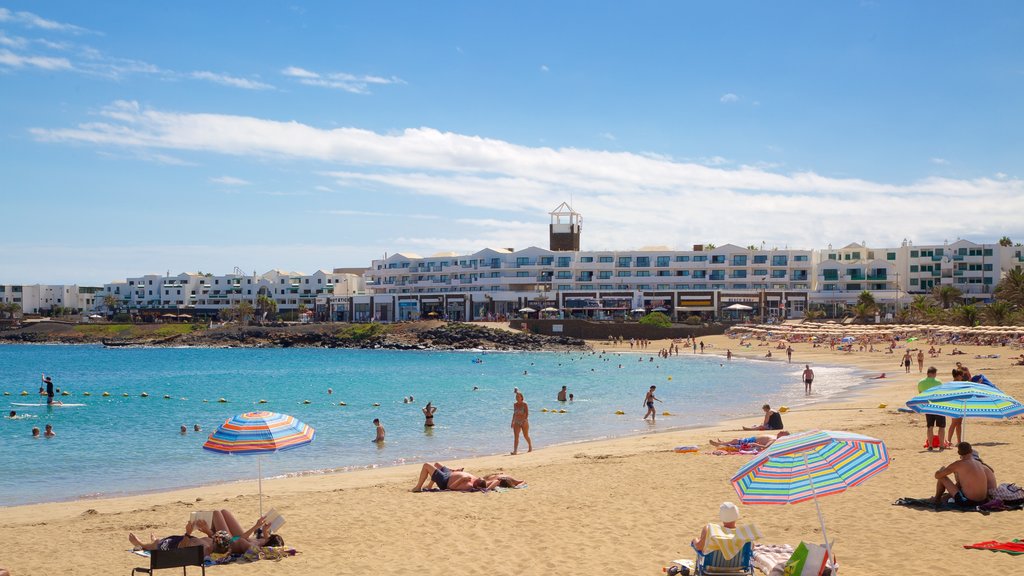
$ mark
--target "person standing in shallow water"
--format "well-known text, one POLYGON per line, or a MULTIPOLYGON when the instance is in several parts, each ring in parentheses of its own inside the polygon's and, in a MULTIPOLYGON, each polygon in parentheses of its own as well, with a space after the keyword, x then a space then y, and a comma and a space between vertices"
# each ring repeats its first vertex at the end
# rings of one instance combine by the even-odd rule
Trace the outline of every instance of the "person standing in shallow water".
POLYGON ((516 392, 516 401, 513 407, 513 415, 511 425, 514 435, 514 445, 512 455, 518 454, 519 438, 521 432, 528 445, 528 452, 532 452, 532 441, 529 435, 529 421, 528 423, 529 411, 528 406, 522 393, 516 392))
POLYGON ((427 405, 422 409, 425 419, 425 427, 432 427, 435 425, 433 419, 436 412, 437 408, 432 406, 432 402, 428 401, 427 405))
POLYGON ((654 405, 654 401, 662 402, 662 400, 658 399, 654 394, 656 387, 652 385, 647 393, 646 392, 644 403, 647 408, 647 412, 644 417, 644 421, 650 416, 652 423, 654 422, 656 413, 654 405))

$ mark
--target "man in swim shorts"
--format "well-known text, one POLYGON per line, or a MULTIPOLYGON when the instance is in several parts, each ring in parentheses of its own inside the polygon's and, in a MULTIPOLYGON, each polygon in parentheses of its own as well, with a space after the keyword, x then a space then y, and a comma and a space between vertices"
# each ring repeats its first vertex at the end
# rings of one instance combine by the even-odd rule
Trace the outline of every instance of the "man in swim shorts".
POLYGON ((988 471, 985 465, 974 458, 972 445, 966 442, 957 443, 958 460, 941 468, 933 475, 937 481, 936 492, 934 499, 936 507, 941 507, 944 503, 946 494, 952 497, 955 504, 960 507, 974 507, 985 503, 988 499, 988 471), (952 474, 954 479, 948 478, 952 474))
MULTIPOLYGON (((926 447, 929 451, 933 450, 933 428, 937 426, 939 442, 938 448, 942 450, 944 446, 943 442, 945 438, 946 420, 945 416, 933 414, 926 414, 926 447)), ((942 384, 942 382, 936 378, 937 374, 937 368, 933 366, 928 368, 926 378, 921 380, 917 386, 920 394, 934 387, 942 384)))
POLYGON ((811 392, 812 385, 814 378, 814 372, 810 369, 809 365, 805 365, 805 369, 802 374, 803 379, 805 386, 805 394, 809 395, 811 392))
POLYGON ((423 463, 416 487, 411 491, 420 493, 424 488, 425 481, 427 490, 436 485, 441 490, 471 492, 487 490, 487 481, 464 471, 464 468, 452 469, 440 463, 423 463))

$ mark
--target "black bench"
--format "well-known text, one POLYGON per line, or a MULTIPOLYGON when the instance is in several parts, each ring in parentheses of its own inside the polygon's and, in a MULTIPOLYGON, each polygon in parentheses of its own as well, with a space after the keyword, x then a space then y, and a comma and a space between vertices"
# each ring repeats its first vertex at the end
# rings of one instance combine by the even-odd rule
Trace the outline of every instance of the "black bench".
POLYGON ((154 550, 150 552, 150 564, 149 568, 136 567, 132 572, 132 576, 139 572, 152 575, 154 570, 161 569, 182 567, 183 573, 187 576, 187 566, 201 566, 203 576, 205 576, 204 555, 204 550, 201 545, 169 550, 154 550))

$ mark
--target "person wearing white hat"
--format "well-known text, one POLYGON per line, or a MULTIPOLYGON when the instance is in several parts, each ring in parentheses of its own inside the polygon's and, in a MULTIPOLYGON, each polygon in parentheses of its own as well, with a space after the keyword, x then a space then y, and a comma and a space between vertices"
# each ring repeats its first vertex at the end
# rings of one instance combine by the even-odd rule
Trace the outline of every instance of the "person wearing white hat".
MULTIPOLYGON (((723 528, 732 529, 736 529, 736 523, 740 517, 740 513, 738 508, 734 503, 726 501, 722 503, 719 510, 719 515, 723 528)), ((692 541, 693 547, 702 552, 705 552, 705 546, 708 534, 708 524, 701 531, 700 537, 692 541)))

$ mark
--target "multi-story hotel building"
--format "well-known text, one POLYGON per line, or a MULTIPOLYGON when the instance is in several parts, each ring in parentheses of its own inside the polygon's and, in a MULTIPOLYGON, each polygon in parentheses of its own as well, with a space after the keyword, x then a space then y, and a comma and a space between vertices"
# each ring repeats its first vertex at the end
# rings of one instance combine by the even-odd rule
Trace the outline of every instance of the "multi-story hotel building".
POLYGON ((9 304, 18 304, 24 314, 48 314, 59 308, 75 313, 94 309, 95 294, 101 288, 72 285, 48 285, 36 284, 32 285, 0 284, 0 303, 9 304))
POLYGON ((119 308, 150 314, 174 309, 210 314, 241 301, 253 302, 261 294, 276 300, 279 311, 295 310, 303 305, 325 321, 397 321, 431 317, 465 320, 515 314, 524 309, 555 309, 567 316, 601 318, 621 317, 633 311, 662 310, 675 319, 729 315, 727 308, 735 304, 747 305, 754 316, 799 318, 810 305, 837 312, 855 303, 863 291, 872 292, 884 315, 943 284, 957 287, 968 300, 988 300, 1005 271, 1024 262, 1021 248, 958 240, 950 244, 917 246, 905 241, 898 248, 870 247, 863 242, 817 250, 698 245, 683 251, 662 247, 647 247, 634 250, 580 251, 582 216, 564 203, 550 213, 549 248, 487 248, 471 254, 442 253, 427 257, 400 252, 372 262, 369 269, 321 270, 312 275, 276 270, 249 276, 240 271, 222 276, 183 274, 176 276, 148 275, 106 285, 95 301, 100 309, 107 294, 116 296, 119 308))
POLYGON ((364 292, 363 270, 339 269, 332 271, 320 270, 312 274, 279 270, 272 270, 265 273, 248 275, 237 268, 234 273, 220 276, 209 274, 185 273, 175 275, 145 275, 107 284, 96 295, 96 309, 109 313, 124 312, 142 316, 158 316, 169 313, 210 316, 243 300, 253 305, 260 296, 266 296, 275 301, 279 312, 294 311, 304 307, 313 312, 317 296, 351 295, 364 292), (107 296, 113 296, 116 302, 112 310, 106 303, 107 296))

